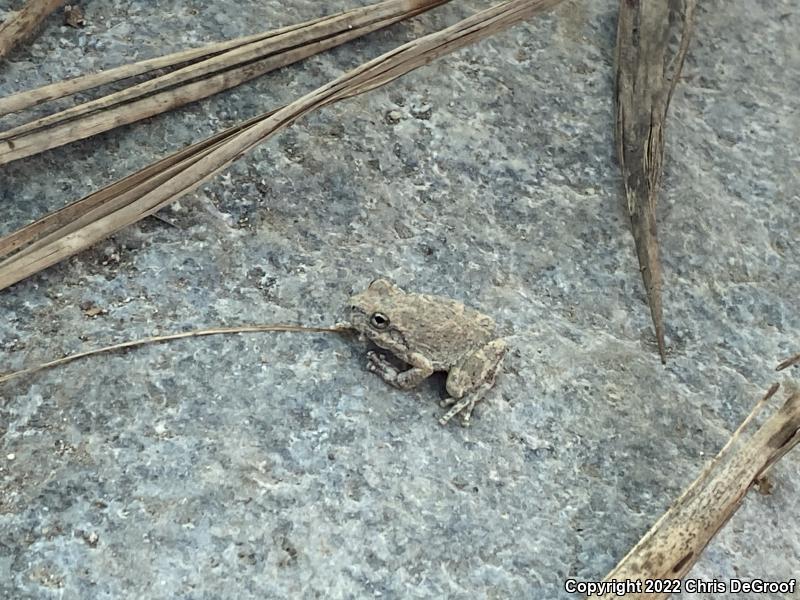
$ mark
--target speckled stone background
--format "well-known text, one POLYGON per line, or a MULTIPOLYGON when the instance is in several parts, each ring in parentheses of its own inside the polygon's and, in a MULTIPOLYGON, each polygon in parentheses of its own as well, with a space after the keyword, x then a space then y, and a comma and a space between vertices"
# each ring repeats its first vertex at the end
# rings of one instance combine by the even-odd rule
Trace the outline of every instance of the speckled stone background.
MULTIPOLYGON (((670 354, 667 368, 660 366, 621 199, 612 141, 612 91, 616 1, 569 0, 553 12, 421 69, 380 90, 322 110, 273 139, 164 215, 129 228, 104 243, 0 294, 0 372, 113 341, 197 327, 252 322, 334 323, 350 293, 381 273, 412 289, 458 297, 496 317, 514 347, 498 386, 478 408, 472 429, 438 427, 441 377, 408 394, 390 388, 364 369, 364 346, 343 337, 290 334, 197 339, 88 360, 0 387, 0 597, 17 599, 134 598, 566 598, 564 579, 599 580, 633 545, 715 453, 768 385, 800 375, 773 372, 778 361, 800 350, 800 61, 798 0, 708 0, 699 4, 695 40, 671 109, 665 189, 660 204, 670 354)), ((448 6, 185 109, 0 168, 0 233, 6 233, 203 136, 297 97, 369 57, 487 6, 488 2, 455 0, 448 6)), ((354 1, 90 0, 85 30, 66 29, 54 15, 35 40, 0 66, 0 94, 206 42, 289 24, 354 5, 354 1)), ((772 496, 752 494, 700 559, 690 577, 786 580, 800 575, 800 452, 777 465, 772 496)))

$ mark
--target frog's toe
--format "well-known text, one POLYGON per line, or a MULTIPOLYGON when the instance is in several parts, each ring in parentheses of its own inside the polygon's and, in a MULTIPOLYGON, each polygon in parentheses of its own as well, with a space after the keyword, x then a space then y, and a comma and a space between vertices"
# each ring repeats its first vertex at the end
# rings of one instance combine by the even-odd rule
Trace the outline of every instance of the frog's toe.
POLYGON ((384 355, 381 355, 371 351, 367 356, 368 360, 365 368, 370 372, 376 374, 389 384, 398 387, 398 378, 399 372, 391 363, 387 361, 384 355))
POLYGON ((440 400, 439 405, 440 407, 445 408, 450 406, 456 403, 458 399, 451 397, 448 396, 440 400))
POLYGON ((372 362, 383 365, 384 364, 389 364, 386 355, 384 354, 373 351, 369 351, 367 354, 368 359, 372 362))
POLYGON ((390 376, 391 372, 385 366, 380 363, 372 362, 368 362, 366 366, 367 371, 377 374, 383 377, 390 376))
POLYGON ((439 419, 439 423, 442 425, 446 425, 452 418, 463 411, 467 413, 471 413, 471 409, 474 404, 470 398, 463 398, 459 400, 453 399, 450 403, 452 406, 448 412, 439 419))
MULTIPOLYGON (((446 414, 437 420, 441 426, 446 426, 455 414, 451 411, 446 414)), ((471 422, 471 414, 461 416, 460 423, 462 427, 469 427, 471 422)))
POLYGON ((385 356, 373 351, 367 352, 367 367, 369 371, 375 371, 384 368, 386 361, 385 356))

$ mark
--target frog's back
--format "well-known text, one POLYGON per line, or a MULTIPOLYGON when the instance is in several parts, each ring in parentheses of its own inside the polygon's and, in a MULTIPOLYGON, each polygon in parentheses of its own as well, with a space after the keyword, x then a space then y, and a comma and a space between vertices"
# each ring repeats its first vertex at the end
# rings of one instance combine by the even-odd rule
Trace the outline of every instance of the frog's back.
POLYGON ((496 324, 492 318, 458 301, 449 298, 424 294, 417 294, 413 302, 409 303, 409 312, 403 320, 409 322, 413 320, 418 324, 406 332, 407 342, 418 351, 426 355, 432 362, 435 370, 447 370, 467 354, 483 346, 495 337, 496 324))

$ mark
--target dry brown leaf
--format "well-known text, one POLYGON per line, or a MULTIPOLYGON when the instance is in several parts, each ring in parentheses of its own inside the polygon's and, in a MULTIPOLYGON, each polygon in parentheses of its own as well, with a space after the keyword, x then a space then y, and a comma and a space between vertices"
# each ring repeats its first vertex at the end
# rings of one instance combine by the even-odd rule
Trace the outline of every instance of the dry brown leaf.
POLYGON ((674 57, 668 58, 668 46, 675 22, 670 16, 670 3, 660 0, 620 0, 617 37, 616 94, 616 140, 619 164, 622 171, 626 200, 640 268, 655 329, 658 348, 662 362, 666 363, 666 352, 662 302, 662 273, 657 235, 656 204, 662 177, 664 148, 664 126, 672 93, 679 77, 690 39, 695 0, 683 0, 683 11, 679 18, 681 43, 674 57))

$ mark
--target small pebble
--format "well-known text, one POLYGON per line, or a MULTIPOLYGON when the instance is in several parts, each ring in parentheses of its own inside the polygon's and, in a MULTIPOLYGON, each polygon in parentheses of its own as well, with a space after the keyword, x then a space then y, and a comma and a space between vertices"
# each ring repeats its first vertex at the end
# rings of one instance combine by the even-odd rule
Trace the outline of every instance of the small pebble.
POLYGON ((402 113, 397 110, 392 110, 387 112, 385 116, 387 123, 394 125, 398 123, 402 118, 402 113))

